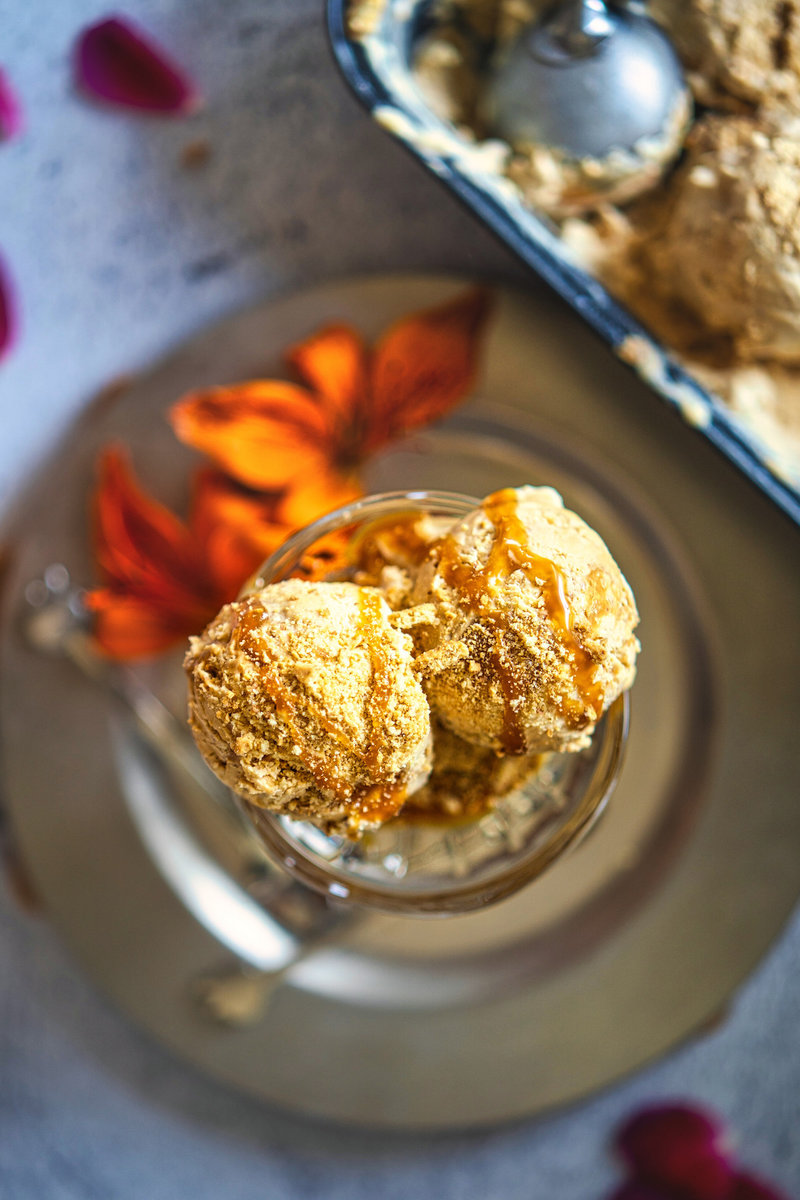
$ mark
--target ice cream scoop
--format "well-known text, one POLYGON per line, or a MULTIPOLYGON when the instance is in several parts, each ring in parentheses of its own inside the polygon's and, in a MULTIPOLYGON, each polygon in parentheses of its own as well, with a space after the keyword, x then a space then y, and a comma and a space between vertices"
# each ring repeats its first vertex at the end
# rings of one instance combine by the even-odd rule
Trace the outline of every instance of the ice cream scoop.
POLYGON ((796 111, 800 105, 800 10, 782 0, 736 0, 732 3, 721 3, 717 0, 650 0, 650 14, 668 31, 686 68, 689 83, 698 101, 704 105, 736 112, 751 111, 765 101, 779 100, 796 111))
POLYGON ((707 330, 726 337, 739 361, 771 359, 789 363, 800 363, 800 229, 796 220, 800 195, 800 117, 777 113, 760 121, 750 118, 707 115, 696 124, 687 143, 687 155, 664 202, 665 215, 660 230, 644 246, 643 253, 652 287, 669 299, 676 300, 707 330))
POLYGON ((223 608, 201 636, 192 639, 185 664, 189 680, 189 720, 198 746, 216 775, 248 803, 312 820, 326 828, 340 828, 355 835, 398 811, 408 793, 426 780, 430 768, 431 736, 429 706, 413 666, 410 638, 392 626, 390 609, 378 590, 346 582, 287 580, 266 586, 223 608))
POLYGON ((681 65, 667 35, 643 14, 626 9, 610 8, 600 0, 566 0, 525 31, 500 55, 485 92, 484 113, 492 132, 512 144, 552 145, 573 159, 603 159, 614 150, 628 150, 633 156, 641 142, 662 139, 686 91, 681 65))
POLYGON ((435 716, 461 738, 506 754, 580 750, 588 745, 599 717, 633 681, 639 644, 633 632, 639 620, 631 589, 601 538, 580 517, 564 507, 560 495, 551 488, 522 487, 493 493, 451 529, 419 572, 413 599, 434 606, 436 619, 419 634, 427 650, 416 662, 425 675, 428 697, 435 716))

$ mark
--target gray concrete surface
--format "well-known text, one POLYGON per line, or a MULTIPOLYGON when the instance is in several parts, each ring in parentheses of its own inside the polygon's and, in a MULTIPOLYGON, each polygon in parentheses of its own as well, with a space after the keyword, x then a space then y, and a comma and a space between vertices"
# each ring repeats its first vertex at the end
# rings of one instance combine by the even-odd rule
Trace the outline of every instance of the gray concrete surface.
MULTIPOLYGON (((102 111, 73 95, 69 50, 79 28, 109 11, 105 0, 0 0, 0 60, 24 100, 28 132, 0 150, 0 250, 14 273, 22 303, 22 336, 16 352, 0 370, 0 504, 3 508, 88 399, 114 376, 143 366, 191 331, 257 297, 337 276, 396 268, 451 269, 525 281, 513 259, 360 111, 330 61, 318 0, 132 0, 124 6, 191 67, 207 98, 204 110, 187 121, 163 121, 102 111), (178 161, 187 142, 208 138, 212 154, 207 164, 188 171, 178 161)), ((312 1200, 404 1200, 409 1196, 445 1200, 599 1200, 618 1178, 605 1150, 612 1126, 640 1102, 680 1095, 711 1103, 732 1124, 746 1162, 800 1194, 800 920, 796 919, 716 1031, 608 1093, 546 1120, 488 1133, 430 1138, 345 1133, 285 1118, 200 1078, 127 1025, 84 980, 45 921, 23 915, 0 889, 0 1196, 5 1200, 219 1200, 312 1200)))

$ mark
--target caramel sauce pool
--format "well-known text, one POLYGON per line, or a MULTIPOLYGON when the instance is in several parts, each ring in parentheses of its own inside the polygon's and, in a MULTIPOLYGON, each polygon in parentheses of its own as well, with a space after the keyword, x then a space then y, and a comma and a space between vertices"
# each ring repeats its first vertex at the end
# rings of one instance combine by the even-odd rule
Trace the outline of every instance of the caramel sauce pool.
POLYGON ((371 522, 357 539, 353 549, 353 557, 357 566, 371 577, 377 577, 387 561, 403 563, 413 566, 420 566, 438 543, 422 536, 416 528, 425 515, 416 510, 410 510, 406 513, 393 515, 371 522))
POLYGON ((563 574, 552 560, 538 554, 532 549, 527 531, 519 515, 517 497, 513 488, 506 488, 484 499, 481 507, 494 527, 494 535, 485 566, 477 569, 463 561, 458 541, 451 534, 440 542, 438 570, 449 585, 461 594, 469 611, 476 615, 493 640, 492 664, 501 684, 504 703, 503 749, 508 753, 522 753, 525 749, 524 729, 517 712, 527 693, 527 687, 506 648, 509 626, 502 614, 491 611, 491 597, 497 594, 502 584, 514 571, 521 570, 541 592, 549 620, 570 661, 573 680, 580 702, 568 696, 561 697, 561 710, 566 719, 585 723, 584 708, 592 709, 596 719, 602 710, 603 692, 596 684, 596 665, 575 634, 563 574))

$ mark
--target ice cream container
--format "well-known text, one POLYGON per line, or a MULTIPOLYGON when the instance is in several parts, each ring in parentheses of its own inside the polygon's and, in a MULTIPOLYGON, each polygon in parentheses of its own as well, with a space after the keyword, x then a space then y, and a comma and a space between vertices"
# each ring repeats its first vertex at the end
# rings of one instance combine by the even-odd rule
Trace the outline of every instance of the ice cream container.
POLYGON ((329 34, 334 55, 347 82, 375 121, 398 140, 590 325, 618 358, 630 366, 693 430, 706 438, 792 519, 800 525, 800 488, 782 461, 730 410, 692 375, 629 311, 580 265, 560 239, 556 225, 524 205, 514 184, 499 172, 492 142, 470 142, 432 111, 416 83, 411 68, 412 48, 429 20, 430 0, 388 0, 373 6, 374 15, 354 37, 347 30, 347 0, 327 0, 329 34))

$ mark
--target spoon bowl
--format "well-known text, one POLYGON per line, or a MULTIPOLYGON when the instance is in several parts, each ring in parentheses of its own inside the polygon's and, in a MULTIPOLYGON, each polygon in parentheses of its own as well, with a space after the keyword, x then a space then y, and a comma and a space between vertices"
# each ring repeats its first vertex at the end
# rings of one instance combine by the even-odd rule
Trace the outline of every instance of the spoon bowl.
POLYGON ((627 9, 610 9, 599 0, 571 0, 547 14, 542 21, 524 31, 496 61, 483 100, 483 116, 490 132, 514 145, 529 144, 558 148, 568 159, 603 158, 616 149, 640 156, 642 144, 674 141, 674 128, 683 124, 681 116, 689 112, 688 94, 681 65, 667 35, 643 13, 627 9))

